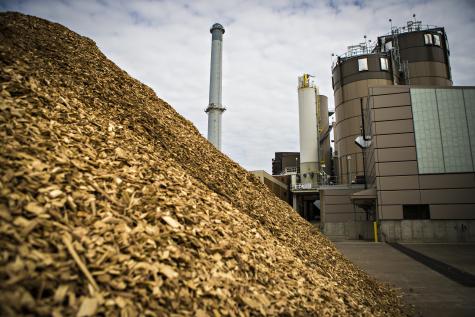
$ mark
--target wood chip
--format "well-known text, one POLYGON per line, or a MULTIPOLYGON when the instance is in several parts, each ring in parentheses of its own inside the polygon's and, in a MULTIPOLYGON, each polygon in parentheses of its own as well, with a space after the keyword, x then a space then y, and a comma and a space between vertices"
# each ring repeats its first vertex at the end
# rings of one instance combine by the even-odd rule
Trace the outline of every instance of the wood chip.
POLYGON ((162 219, 169 225, 173 228, 177 228, 181 227, 181 224, 177 221, 176 220, 169 216, 162 216, 162 219))
POLYGON ((98 301, 96 298, 92 298, 86 297, 82 302, 78 312, 75 317, 84 317, 97 315, 96 314, 98 306, 98 301))
POLYGON ((34 202, 30 202, 25 206, 25 210, 26 210, 34 214, 39 215, 45 213, 45 208, 40 205, 39 204, 34 202))
POLYGON ((0 246, 0 311, 12 315, 55 316, 307 316, 405 316, 407 312, 399 293, 373 280, 343 257, 329 241, 249 173, 210 144, 191 123, 155 94, 153 90, 134 79, 105 57, 92 40, 79 35, 56 23, 14 12, 0 12, 0 246))

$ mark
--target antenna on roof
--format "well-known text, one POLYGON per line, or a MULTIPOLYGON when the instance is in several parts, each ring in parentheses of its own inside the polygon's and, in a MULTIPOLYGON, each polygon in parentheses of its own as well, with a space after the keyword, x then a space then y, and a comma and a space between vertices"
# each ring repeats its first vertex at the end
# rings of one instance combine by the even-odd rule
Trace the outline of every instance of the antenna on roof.
POLYGON ((392 20, 393 19, 389 18, 390 26, 391 33, 393 33, 393 29, 392 20))
POLYGON ((416 14, 413 14, 414 22, 416 22, 416 14))

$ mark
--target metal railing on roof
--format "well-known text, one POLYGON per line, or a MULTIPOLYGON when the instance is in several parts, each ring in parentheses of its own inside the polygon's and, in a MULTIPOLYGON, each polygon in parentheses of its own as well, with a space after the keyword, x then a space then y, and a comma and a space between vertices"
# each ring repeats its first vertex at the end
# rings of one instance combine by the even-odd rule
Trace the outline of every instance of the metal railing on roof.
POLYGON ((423 25, 421 21, 408 21, 406 26, 402 26, 400 27, 396 26, 392 26, 390 32, 382 36, 389 36, 406 33, 414 32, 419 31, 430 30, 440 28, 440 27, 434 25, 424 24, 423 25))
POLYGON ((370 40, 369 41, 360 43, 355 45, 348 46, 346 52, 340 55, 335 55, 336 58, 333 59, 332 64, 332 70, 336 65, 339 59, 346 59, 362 55, 366 55, 373 54, 377 53, 377 43, 370 40))

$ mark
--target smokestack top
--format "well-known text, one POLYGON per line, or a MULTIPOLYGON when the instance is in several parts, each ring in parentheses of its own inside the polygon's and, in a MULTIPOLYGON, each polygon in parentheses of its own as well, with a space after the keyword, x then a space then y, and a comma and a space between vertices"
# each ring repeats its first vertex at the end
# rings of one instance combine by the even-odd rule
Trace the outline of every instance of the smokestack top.
POLYGON ((224 28, 221 24, 217 23, 215 23, 210 30, 210 33, 213 33, 214 30, 218 30, 222 31, 223 35, 225 33, 225 29, 224 28))

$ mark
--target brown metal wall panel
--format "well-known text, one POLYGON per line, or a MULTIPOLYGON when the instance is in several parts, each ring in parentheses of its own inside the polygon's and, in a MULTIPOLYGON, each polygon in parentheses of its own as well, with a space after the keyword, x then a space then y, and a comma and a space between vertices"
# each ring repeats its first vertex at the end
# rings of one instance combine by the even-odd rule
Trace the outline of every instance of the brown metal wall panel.
POLYGON ((344 195, 346 196, 326 196, 326 203, 327 205, 342 204, 350 204, 350 200, 349 195, 344 195))
POLYGON ((409 176, 398 176, 382 177, 378 177, 379 185, 378 189, 383 190, 402 190, 415 189, 419 189, 419 181, 417 175, 413 175, 409 176))
POLYGON ((359 135, 360 135, 361 119, 360 115, 359 117, 355 117, 347 119, 343 121, 340 121, 339 124, 335 125, 335 130, 336 130, 339 137, 339 139, 345 138, 351 135, 356 135, 355 137, 359 135))
POLYGON ((386 71, 363 71, 365 72, 361 72, 353 74, 348 76, 343 79, 343 85, 345 85, 358 81, 372 79, 376 79, 392 81, 392 74, 386 71))
POLYGON ((400 107, 385 108, 375 109, 374 112, 374 121, 398 120, 407 119, 412 119, 412 115, 411 106, 404 106, 400 107))
POLYGON ((357 187, 353 187, 355 188, 347 188, 341 189, 337 188, 333 189, 325 189, 320 192, 326 197, 333 196, 348 196, 348 197, 354 193, 362 190, 362 186, 361 188, 357 187))
POLYGON ((347 84, 342 87, 338 88, 334 90, 334 103, 336 107, 345 101, 349 101, 353 99, 363 97, 367 97, 368 93, 368 88, 376 86, 378 87, 383 86, 392 86, 392 80, 382 79, 366 79, 368 80, 363 80, 347 84))
POLYGON ((378 203, 382 205, 397 204, 401 205, 404 204, 420 204, 421 200, 419 190, 401 190, 399 191, 380 191, 381 199, 378 203))
POLYGON ((372 138, 375 140, 376 145, 378 148, 397 147, 402 147, 415 146, 415 144, 414 133, 403 133, 401 134, 376 135, 376 136, 372 138))
POLYGON ((475 204, 463 204, 465 205, 457 204, 448 204, 446 205, 431 205, 430 208, 431 219, 475 219, 475 204))
POLYGON ((405 147, 403 148, 394 148, 376 149, 377 155, 377 162, 403 161, 411 161, 417 159, 416 151, 416 147, 405 147))
POLYGON ((462 174, 446 174, 424 175, 419 175, 419 180, 421 189, 426 189, 449 188, 464 188, 475 187, 475 173, 464 173, 462 174))
POLYGON ((361 149, 354 143, 355 138, 360 134, 358 133, 353 136, 350 136, 340 139, 340 141, 335 141, 336 150, 340 151, 338 153, 340 157, 348 155, 358 155, 358 156, 362 155, 361 149))
POLYGON ((343 90, 342 88, 338 88, 334 90, 334 102, 335 108, 343 102, 343 90))
POLYGON ((407 32, 409 33, 404 33, 399 35, 398 38, 398 42, 400 49, 404 48, 417 46, 421 46, 425 45, 424 40, 424 33, 427 33, 425 32, 407 32))
POLYGON ((442 48, 435 46, 422 46, 418 47, 413 47, 400 50, 401 60, 407 60, 411 62, 434 61, 435 62, 445 63, 445 54, 442 48))
POLYGON ((403 219, 403 214, 402 205, 382 205, 381 208, 381 215, 383 220, 399 220, 403 219))
POLYGON ((395 176, 414 175, 418 173, 417 162, 415 161, 404 161, 402 162, 392 162, 376 163, 377 176, 395 176))
POLYGON ((413 120, 409 119, 405 119, 407 120, 397 120, 393 121, 377 122, 375 123, 375 127, 374 134, 383 134, 406 133, 410 133, 414 132, 413 120))
POLYGON ((414 62, 409 64, 409 72, 411 79, 415 77, 437 77, 448 78, 448 72, 447 74, 448 69, 446 64, 441 62, 430 62, 425 61, 421 62, 414 62))
POLYGON ((318 95, 318 97, 320 105, 320 122, 322 130, 322 131, 326 131, 327 130, 329 126, 328 107, 328 100, 327 96, 323 95, 318 95))
POLYGON ((397 94, 383 95, 375 96, 371 99, 375 102, 372 104, 373 108, 390 107, 405 106, 409 106, 411 105, 410 94, 408 93, 400 93, 402 94, 397 94))
POLYGON ((449 80, 444 78, 436 77, 420 77, 418 78, 411 78, 410 80, 411 85, 434 86, 452 86, 452 82, 449 80))
POLYGON ((475 203, 475 188, 462 188, 458 189, 439 189, 425 190, 421 190, 421 200, 423 204, 456 204, 471 203, 475 203))
POLYGON ((344 120, 351 117, 360 116, 361 114, 360 104, 360 100, 358 99, 354 99, 352 100, 347 102, 336 107, 335 110, 336 122, 337 124, 343 120, 344 120))
POLYGON ((389 65, 389 70, 385 71, 381 70, 380 61, 380 57, 387 57, 386 53, 378 54, 363 55, 343 60, 332 70, 332 74, 334 89, 340 88, 342 84, 345 85, 356 81, 368 79, 383 79, 392 80, 392 67, 390 62, 389 65), (358 64, 358 59, 367 58, 368 70, 366 71, 359 71, 358 64))
POLYGON ((383 95, 390 94, 409 93, 409 86, 395 86, 392 85, 388 86, 370 87, 370 92, 372 96, 383 95))

